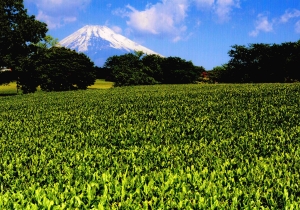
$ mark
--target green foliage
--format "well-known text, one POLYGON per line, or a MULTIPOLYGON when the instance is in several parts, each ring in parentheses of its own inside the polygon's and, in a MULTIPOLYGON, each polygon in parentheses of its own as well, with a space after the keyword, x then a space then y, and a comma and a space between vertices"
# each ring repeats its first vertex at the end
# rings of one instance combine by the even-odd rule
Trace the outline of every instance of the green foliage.
POLYGON ((124 55, 118 56, 113 56, 107 59, 107 60, 104 67, 108 69, 109 70, 111 75, 110 77, 113 82, 115 82, 115 86, 120 86, 141 85, 146 85, 155 84, 156 82, 153 77, 150 76, 145 73, 150 71, 149 67, 143 65, 142 58, 141 60, 141 55, 136 53, 136 54, 129 53, 124 55))
POLYGON ((191 61, 187 61, 178 57, 167 57, 169 58, 165 58, 162 64, 163 74, 163 83, 168 84, 186 84, 195 82, 200 76, 200 74, 206 70, 202 67, 195 67, 191 61))
POLYGON ((172 57, 164 58, 158 55, 144 55, 143 52, 136 52, 133 54, 131 53, 119 56, 113 56, 107 59, 104 68, 110 71, 110 76, 111 80, 115 82, 115 86, 143 85, 148 85, 160 83, 171 84, 177 84, 192 83, 196 81, 199 77, 202 72, 205 71, 203 67, 195 67, 191 61, 187 61, 178 57, 172 57))
POLYGON ((299 42, 288 42, 280 44, 250 44, 247 48, 246 46, 234 45, 228 54, 231 58, 227 65, 226 72, 223 79, 229 82, 285 82, 300 81, 300 74, 298 70, 299 65, 300 47, 299 42))
POLYGON ((34 16, 29 16, 26 9, 24 9, 23 0, 6 0, 4 1, 0 1, 0 47, 0 66, 7 66, 13 69, 13 71, 18 72, 22 71, 23 62, 27 59, 27 55, 28 56, 35 51, 35 47, 32 44, 40 41, 45 35, 47 31, 46 24, 41 22, 37 21, 34 16))
POLYGON ((96 78, 99 79, 104 79, 108 81, 111 81, 109 71, 108 69, 103 67, 99 67, 95 66, 96 78))
POLYGON ((41 41, 34 45, 38 47, 38 50, 43 50, 48 49, 52 47, 56 47, 54 46, 58 47, 59 45, 58 39, 56 38, 51 37, 53 36, 48 35, 44 37, 42 41, 41 41))
MULTIPOLYGON (((1 72, 0 70, 0 85, 5 84, 3 85, 7 85, 9 82, 14 80, 15 78, 15 73, 11 71, 7 71, 1 72)), ((0 69, 1 71, 1 66, 0 69)))
POLYGON ((300 94, 300 84, 222 85, 168 85, 115 88, 107 90, 75 91, 46 94, 42 92, 14 97, 1 97, 0 104, 0 209, 234 209, 299 209, 300 157, 300 118, 299 114, 300 94))
POLYGON ((214 67, 211 71, 208 72, 209 81, 212 82, 222 82, 226 81, 226 75, 227 65, 225 64, 226 65, 218 66, 214 67))
POLYGON ((33 93, 36 91, 40 83, 40 76, 36 70, 36 66, 37 60, 39 55, 35 54, 32 54, 30 58, 24 59, 22 66, 22 71, 18 72, 17 79, 17 83, 18 85, 21 89, 24 94, 33 93))
POLYGON ((30 55, 27 59, 23 61, 23 70, 18 73, 18 83, 24 93, 30 93, 35 92, 38 86, 40 85, 41 89, 45 91, 64 91, 78 89, 86 89, 96 81, 96 70, 93 63, 86 55, 58 46, 57 39, 55 39, 50 36, 46 36, 43 41, 36 44, 36 52, 30 55))
POLYGON ((38 72, 38 68, 41 68, 41 63, 45 63, 45 58, 49 58, 47 54, 49 50, 48 49, 58 44, 57 39, 55 39, 49 35, 48 35, 43 38, 43 40, 33 45, 35 48, 35 52, 31 54, 25 59, 23 60, 22 69, 20 72, 18 72, 16 80, 17 80, 18 85, 21 89, 24 94, 30 93, 34 93, 37 89, 37 88, 41 83, 41 77, 48 74, 45 71, 44 73, 38 72))
POLYGON ((38 55, 38 58, 36 64, 36 69, 38 73, 38 77, 40 86, 42 90, 49 91, 63 91, 77 89, 85 89, 94 83, 96 79, 94 64, 86 55, 65 48, 59 47, 52 47, 52 48, 44 50, 44 53, 38 55))
POLYGON ((155 80, 157 84, 158 83, 162 83, 163 81, 163 75, 162 64, 165 58, 162 57, 158 55, 152 54, 151 55, 147 55, 142 58, 143 67, 144 66, 146 66, 147 67, 145 73, 155 80))

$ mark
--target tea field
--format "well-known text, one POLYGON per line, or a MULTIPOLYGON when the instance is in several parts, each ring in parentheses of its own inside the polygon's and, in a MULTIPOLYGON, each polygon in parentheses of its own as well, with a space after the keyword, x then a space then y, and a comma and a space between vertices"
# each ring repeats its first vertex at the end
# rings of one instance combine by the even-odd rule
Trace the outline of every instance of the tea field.
POLYGON ((0 209, 300 209, 300 84, 260 84, 228 85, 219 84, 215 85, 167 85, 128 87, 108 89, 52 93, 38 92, 34 94, 9 96, 0 96, 0 209))

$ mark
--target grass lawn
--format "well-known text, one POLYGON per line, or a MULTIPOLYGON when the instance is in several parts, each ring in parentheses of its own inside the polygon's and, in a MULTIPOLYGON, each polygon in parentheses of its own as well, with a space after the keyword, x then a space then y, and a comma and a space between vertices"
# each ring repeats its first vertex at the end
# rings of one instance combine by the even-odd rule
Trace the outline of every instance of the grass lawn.
POLYGON ((0 96, 3 95, 13 95, 17 94, 17 87, 16 82, 12 82, 12 83, 7 84, 9 85, 0 85, 0 96))
POLYGON ((88 89, 107 89, 113 87, 113 82, 109 82, 104 80, 105 79, 97 79, 94 85, 88 87, 88 89))
MULTIPOLYGON (((7 85, 0 85, 0 96, 11 95, 16 95, 17 93, 17 87, 16 82, 12 82, 7 85)), ((103 79, 97 79, 94 85, 88 87, 88 89, 107 89, 113 87, 113 82, 108 82, 103 79)), ((38 88, 38 92, 40 89, 41 88, 38 88)), ((20 89, 19 92, 20 93, 21 93, 20 89)))

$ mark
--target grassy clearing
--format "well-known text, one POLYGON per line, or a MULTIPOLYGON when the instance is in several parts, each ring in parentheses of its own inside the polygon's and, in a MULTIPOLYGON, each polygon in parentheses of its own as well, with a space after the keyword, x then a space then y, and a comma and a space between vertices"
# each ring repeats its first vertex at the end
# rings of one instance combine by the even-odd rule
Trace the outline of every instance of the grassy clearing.
POLYGON ((113 87, 113 82, 109 82, 104 80, 105 79, 97 79, 94 85, 88 87, 88 89, 108 89, 113 87))
MULTIPOLYGON (((12 82, 7 85, 0 85, 0 96, 11 95, 16 95, 17 93, 17 87, 16 82, 12 82)), ((113 87, 113 82, 108 82, 103 79, 97 79, 94 85, 88 87, 88 89, 108 89, 112 87, 113 87)), ((19 95, 21 93, 20 89, 19 91, 19 95)), ((40 91, 40 88, 38 88, 38 91, 40 91)))
POLYGON ((10 83, 6 85, 0 85, 0 96, 3 95, 16 95, 17 93, 17 87, 16 82, 11 82, 13 83, 10 83))

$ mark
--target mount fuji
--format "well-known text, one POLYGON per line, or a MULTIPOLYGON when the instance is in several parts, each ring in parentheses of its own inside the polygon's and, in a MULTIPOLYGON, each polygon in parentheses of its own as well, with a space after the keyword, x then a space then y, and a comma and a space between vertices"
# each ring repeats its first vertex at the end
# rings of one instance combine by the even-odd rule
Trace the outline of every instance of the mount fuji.
POLYGON ((105 26, 95 25, 87 25, 70 35, 65 38, 59 42, 61 46, 75 50, 75 51, 84 53, 94 62, 96 66, 102 66, 105 62, 107 58, 116 55, 121 55, 126 53, 130 53, 136 51, 142 51, 146 54, 159 54, 143 46, 138 44, 123 36, 114 32, 113 30, 105 26))

